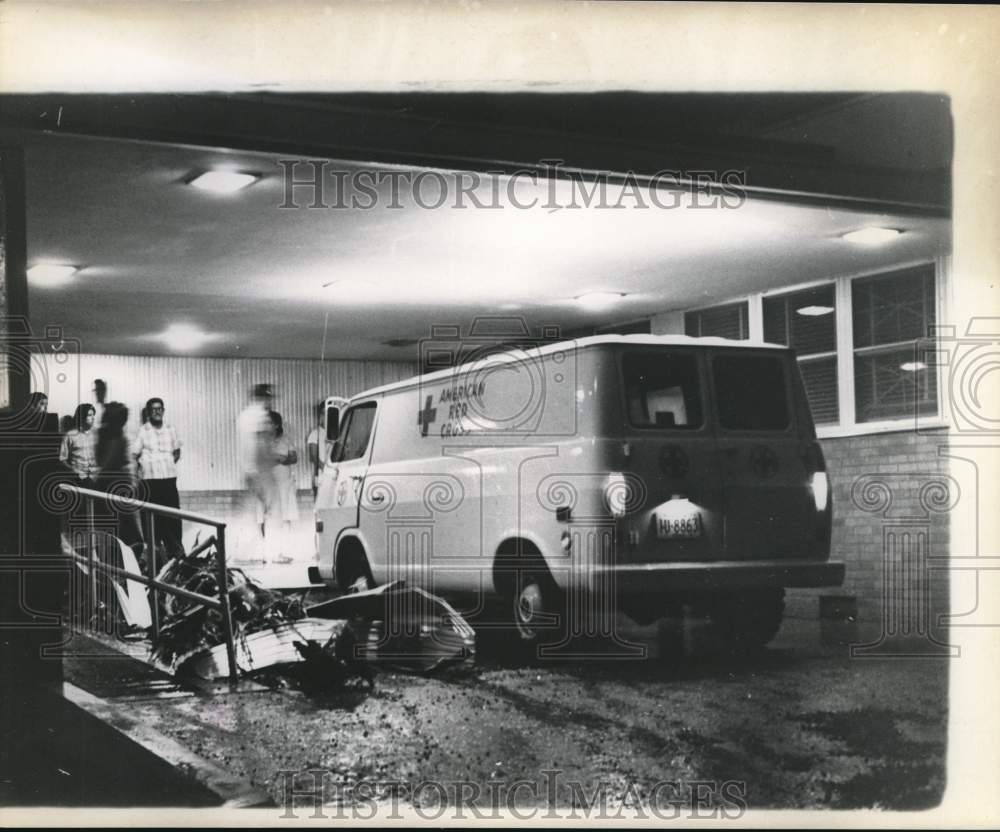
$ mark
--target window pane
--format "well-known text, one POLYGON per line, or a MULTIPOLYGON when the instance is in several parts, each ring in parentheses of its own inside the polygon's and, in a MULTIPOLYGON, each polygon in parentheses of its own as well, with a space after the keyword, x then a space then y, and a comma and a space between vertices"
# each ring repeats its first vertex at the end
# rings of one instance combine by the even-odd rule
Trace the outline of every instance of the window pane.
POLYGON ((713 373, 716 399, 721 427, 733 430, 784 430, 790 423, 788 408, 783 360, 775 356, 730 356, 716 355, 713 360, 713 373))
POLYGON ((936 378, 933 368, 923 355, 926 350, 926 341, 922 350, 915 345, 887 352, 855 356, 856 402, 856 420, 862 422, 936 413, 936 378))
POLYGON ((854 280, 852 286, 854 347, 862 347, 903 342, 927 337, 930 327, 935 323, 934 282, 934 266, 928 265, 889 274, 854 280))
POLYGON ((836 343, 834 286, 828 285, 779 296, 764 297, 763 304, 764 337, 767 342, 784 344, 793 347, 799 356, 836 351, 836 343))
POLYGON ((837 371, 837 361, 835 355, 827 358, 814 359, 799 362, 799 366, 813 418, 817 424, 838 423, 839 417, 837 371))
POLYGON ((699 337, 720 337, 743 341, 749 337, 748 316, 748 302, 741 302, 685 313, 685 333, 690 336, 699 337))
POLYGON ((787 314, 787 306, 785 299, 781 298, 764 298, 762 306, 763 310, 763 323, 764 341, 771 343, 789 345, 787 314))
POLYGON ((627 406, 630 422, 636 427, 681 428, 698 428, 703 422, 700 388, 696 361, 694 355, 680 355, 669 353, 626 353, 622 360, 627 406))
POLYGON ((351 410, 348 419, 344 432, 340 440, 341 445, 340 452, 337 456, 337 461, 344 461, 359 458, 364 455, 372 429, 375 413, 375 404, 360 406, 351 410))

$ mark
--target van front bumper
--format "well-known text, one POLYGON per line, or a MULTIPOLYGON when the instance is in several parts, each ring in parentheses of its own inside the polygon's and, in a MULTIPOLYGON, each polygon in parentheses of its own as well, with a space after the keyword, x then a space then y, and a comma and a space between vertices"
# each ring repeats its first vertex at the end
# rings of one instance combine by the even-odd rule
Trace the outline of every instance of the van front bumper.
POLYGON ((824 561, 776 559, 772 560, 624 564, 597 568, 593 576, 596 583, 606 588, 612 586, 620 593, 628 595, 677 590, 712 590, 754 587, 820 587, 839 586, 843 583, 845 568, 843 563, 824 561))

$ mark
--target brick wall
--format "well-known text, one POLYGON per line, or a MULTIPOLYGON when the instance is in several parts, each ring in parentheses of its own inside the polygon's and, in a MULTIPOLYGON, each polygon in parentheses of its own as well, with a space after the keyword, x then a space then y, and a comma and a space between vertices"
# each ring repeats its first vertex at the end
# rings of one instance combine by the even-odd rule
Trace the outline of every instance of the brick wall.
POLYGON ((917 434, 914 430, 821 440, 831 484, 834 513, 831 556, 846 563, 846 577, 842 589, 798 590, 789 593, 789 615, 816 617, 819 595, 845 595, 857 598, 858 619, 864 630, 878 627, 884 619, 918 630, 948 608, 947 572, 940 570, 928 571, 925 556, 946 556, 949 546, 949 502, 957 498, 955 484, 948 478, 948 461, 938 450, 947 447, 948 434, 945 429, 917 434))

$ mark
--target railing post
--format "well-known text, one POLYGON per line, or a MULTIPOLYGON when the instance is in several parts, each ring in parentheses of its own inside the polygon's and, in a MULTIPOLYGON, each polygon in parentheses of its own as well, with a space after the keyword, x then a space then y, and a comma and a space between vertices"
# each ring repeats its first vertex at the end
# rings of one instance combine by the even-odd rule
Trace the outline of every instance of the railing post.
POLYGON ((87 497, 87 530, 86 541, 88 559, 90 563, 90 594, 88 612, 88 626, 98 627, 97 615, 98 609, 97 555, 96 548, 96 536, 94 526, 94 501, 93 497, 87 497))
POLYGON ((225 637, 230 680, 231 684, 237 681, 237 668, 233 630, 228 592, 228 583, 226 549, 225 542, 225 524, 219 524, 216 528, 218 563, 218 577, 223 631, 225 637))
MULTIPOLYGON (((155 512, 150 511, 143 512, 147 519, 146 523, 148 532, 146 538, 148 549, 148 577, 155 580, 158 572, 158 566, 156 552, 155 512)), ((149 592, 151 611, 151 621, 153 638, 158 639, 160 634, 159 607, 158 601, 159 591, 154 587, 150 587, 149 592)))

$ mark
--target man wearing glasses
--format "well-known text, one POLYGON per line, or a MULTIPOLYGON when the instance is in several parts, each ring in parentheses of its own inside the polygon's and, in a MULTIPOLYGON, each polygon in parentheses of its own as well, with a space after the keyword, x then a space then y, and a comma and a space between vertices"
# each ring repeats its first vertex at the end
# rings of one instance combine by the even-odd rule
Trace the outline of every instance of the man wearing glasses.
MULTIPOLYGON (((139 466, 139 474, 142 484, 142 498, 150 502, 179 509, 179 496, 177 488, 177 464, 180 458, 181 445, 174 427, 164 422, 165 407, 162 398, 154 397, 147 401, 145 409, 148 419, 139 429, 132 452, 139 466)), ((155 520, 156 542, 162 542, 169 556, 183 554, 182 527, 180 519, 156 515, 155 520)))

